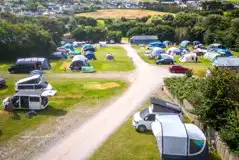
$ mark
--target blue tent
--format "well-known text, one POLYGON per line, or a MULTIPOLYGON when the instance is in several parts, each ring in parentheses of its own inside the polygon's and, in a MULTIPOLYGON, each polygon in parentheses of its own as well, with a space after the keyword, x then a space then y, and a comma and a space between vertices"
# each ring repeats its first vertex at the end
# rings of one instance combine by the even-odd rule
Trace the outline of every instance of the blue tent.
POLYGON ((86 44, 82 47, 83 51, 90 51, 94 52, 95 51, 95 47, 94 49, 93 45, 89 44, 86 44))
POLYGON ((226 49, 222 49, 219 48, 215 49, 215 52, 222 53, 224 53, 226 57, 232 56, 232 53, 226 49))
POLYGON ((166 53, 165 52, 162 48, 156 47, 155 47, 152 52, 152 55, 153 53, 156 57, 161 55, 162 54, 166 53))
POLYGON ((88 60, 96 60, 96 58, 94 52, 90 51, 86 51, 84 55, 88 60))
POLYGON ((153 42, 149 44, 149 47, 153 47, 154 48, 155 47, 166 48, 166 45, 164 43, 158 42, 153 42))
POLYGON ((74 50, 73 44, 67 43, 61 47, 64 48, 74 50))

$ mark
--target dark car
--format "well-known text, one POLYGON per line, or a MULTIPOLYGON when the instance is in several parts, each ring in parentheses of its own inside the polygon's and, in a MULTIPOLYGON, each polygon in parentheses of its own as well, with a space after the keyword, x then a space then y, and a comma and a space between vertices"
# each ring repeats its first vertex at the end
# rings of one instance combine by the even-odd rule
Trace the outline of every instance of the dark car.
POLYGON ((6 85, 6 83, 4 79, 2 78, 0 78, 0 88, 4 88, 6 85))
POLYGON ((41 64, 37 62, 31 62, 27 63, 17 63, 13 65, 10 66, 8 70, 11 74, 16 73, 28 73, 32 71, 33 70, 40 70, 40 68, 41 64))
POLYGON ((172 73, 186 73, 189 69, 179 65, 174 65, 170 67, 169 66, 169 71, 172 73))
POLYGON ((174 60, 172 59, 157 59, 156 62, 156 64, 174 64, 174 60))

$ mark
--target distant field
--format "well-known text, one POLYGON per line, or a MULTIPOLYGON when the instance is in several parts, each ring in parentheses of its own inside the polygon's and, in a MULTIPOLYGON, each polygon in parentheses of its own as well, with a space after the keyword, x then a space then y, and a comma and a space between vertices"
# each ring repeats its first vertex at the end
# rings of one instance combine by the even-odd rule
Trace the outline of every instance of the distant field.
POLYGON ((123 17, 130 19, 134 19, 139 18, 146 16, 157 15, 163 15, 167 13, 165 12, 161 12, 153 11, 138 9, 107 9, 105 10, 99 10, 95 12, 91 12, 85 13, 76 14, 76 16, 82 16, 91 17, 97 19, 109 19, 107 18, 117 19, 123 17))

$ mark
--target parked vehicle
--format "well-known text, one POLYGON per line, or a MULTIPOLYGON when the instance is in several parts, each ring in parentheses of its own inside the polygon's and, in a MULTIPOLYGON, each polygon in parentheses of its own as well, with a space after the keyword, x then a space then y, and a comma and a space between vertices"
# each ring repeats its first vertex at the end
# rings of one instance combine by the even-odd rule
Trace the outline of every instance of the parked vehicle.
POLYGON ((144 132, 147 130, 151 130, 151 123, 155 121, 155 116, 157 115, 161 115, 168 114, 166 115, 174 114, 179 115, 182 121, 183 121, 183 115, 181 110, 178 105, 168 102, 158 99, 152 98, 150 100, 152 105, 146 108, 141 111, 134 114, 132 124, 135 129, 140 132, 144 132))
POLYGON ((34 75, 30 77, 25 78, 20 80, 15 83, 15 89, 16 91, 25 90, 51 90, 53 89, 51 84, 48 84, 41 75, 37 74, 38 75, 34 75))
POLYGON ((6 85, 6 83, 4 79, 2 78, 0 78, 0 88, 4 88, 6 85))
POLYGON ((196 125, 192 124, 185 124, 183 123, 178 115, 157 115, 156 118, 155 122, 152 123, 152 131, 155 137, 157 144, 160 156, 160 159, 169 160, 167 159, 174 160, 186 160, 184 159, 191 160, 208 160, 209 158, 209 152, 208 147, 207 140, 204 134, 196 125))
POLYGON ((174 60, 172 59, 157 59, 156 62, 156 64, 169 64, 167 65, 171 64, 174 64, 174 60))
POLYGON ((40 69, 40 65, 39 67, 40 64, 36 62, 30 62, 28 63, 20 63, 11 65, 8 70, 11 74, 16 73, 28 73, 33 70, 40 69))
POLYGON ((3 100, 3 109, 5 109, 9 104, 10 102, 13 106, 13 109, 22 109, 37 110, 41 110, 47 107, 48 105, 48 98, 47 96, 51 95, 50 91, 44 91, 40 90, 36 91, 32 90, 34 91, 20 91, 15 94, 14 95, 3 100))
POLYGON ((168 68, 171 73, 186 73, 189 69, 179 65, 174 65, 172 66, 171 66, 168 68))

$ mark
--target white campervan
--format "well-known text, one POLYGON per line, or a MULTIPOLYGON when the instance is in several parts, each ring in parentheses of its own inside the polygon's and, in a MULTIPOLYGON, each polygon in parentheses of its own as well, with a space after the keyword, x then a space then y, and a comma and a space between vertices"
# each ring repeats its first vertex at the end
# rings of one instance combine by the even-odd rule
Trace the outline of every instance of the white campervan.
POLYGON ((15 90, 17 91, 24 90, 52 90, 52 86, 45 81, 42 75, 38 74, 36 75, 34 75, 20 80, 16 82, 15 86, 15 90))
POLYGON ((5 109, 9 104, 10 103, 12 104, 14 109, 22 109, 37 110, 41 110, 47 107, 48 105, 48 96, 54 95, 56 92, 57 91, 47 90, 46 91, 40 90, 36 90, 34 91, 20 91, 15 94, 14 95, 3 100, 3 109, 5 109))
POLYGON ((167 114, 168 115, 172 114, 174 115, 176 114, 177 116, 178 114, 181 119, 183 122, 183 115, 181 109, 178 105, 155 98, 151 98, 150 100, 152 105, 146 108, 141 111, 134 114, 132 124, 135 129, 140 132, 144 132, 147 130, 151 130, 151 123, 155 121, 155 116, 160 114, 161 115, 167 114))

